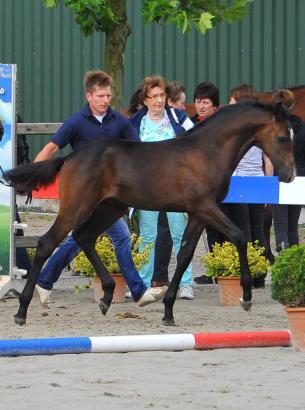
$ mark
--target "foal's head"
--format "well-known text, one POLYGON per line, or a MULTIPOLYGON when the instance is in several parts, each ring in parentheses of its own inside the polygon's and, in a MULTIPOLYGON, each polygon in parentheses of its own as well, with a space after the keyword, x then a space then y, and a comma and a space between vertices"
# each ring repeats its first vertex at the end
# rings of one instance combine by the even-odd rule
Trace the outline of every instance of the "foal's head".
POLYGON ((293 143, 290 123, 289 123, 287 110, 279 103, 274 106, 260 105, 262 110, 264 110, 266 114, 266 119, 261 127, 259 127, 255 135, 256 142, 269 157, 277 171, 280 180, 284 182, 290 182, 295 175, 295 164, 293 154, 293 143))

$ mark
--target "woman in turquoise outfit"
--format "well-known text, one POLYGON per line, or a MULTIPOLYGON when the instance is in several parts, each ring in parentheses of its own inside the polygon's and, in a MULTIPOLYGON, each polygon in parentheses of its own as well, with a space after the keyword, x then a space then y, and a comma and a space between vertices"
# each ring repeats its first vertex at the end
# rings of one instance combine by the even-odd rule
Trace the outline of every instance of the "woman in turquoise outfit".
MULTIPOLYGON (((136 129, 142 142, 153 142, 175 138, 176 136, 193 127, 193 124, 184 111, 171 108, 165 105, 166 97, 166 81, 160 76, 150 76, 145 78, 140 88, 142 91, 141 95, 142 109, 129 119, 136 129)), ((158 211, 151 211, 139 210, 139 223, 140 235, 142 239, 142 248, 148 244, 153 244, 148 263, 138 272, 147 286, 151 285, 154 266, 154 248, 157 235, 158 211)), ((181 241, 186 224, 186 216, 182 213, 168 212, 167 215, 171 234, 176 255, 181 247, 181 241)), ((185 299, 192 300, 193 296, 192 268, 190 264, 181 279, 180 288, 180 297, 185 299)), ((156 161, 156 169, 158 165, 156 161)))

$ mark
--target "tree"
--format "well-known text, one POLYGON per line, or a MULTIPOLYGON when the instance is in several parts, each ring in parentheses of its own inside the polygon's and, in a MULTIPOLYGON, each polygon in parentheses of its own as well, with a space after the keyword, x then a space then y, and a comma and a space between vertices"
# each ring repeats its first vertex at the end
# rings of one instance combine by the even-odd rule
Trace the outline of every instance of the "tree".
MULTIPOLYGON (((105 32, 105 44, 104 69, 112 76, 114 81, 112 105, 117 109, 122 109, 123 72, 124 66, 124 54, 127 40, 132 31, 127 19, 127 0, 42 0, 46 7, 55 7, 62 4, 74 12, 75 20, 86 37, 94 32, 105 32)), ((159 24, 174 24, 184 33, 190 31, 193 27, 202 33, 214 27, 221 21, 230 22, 241 19, 248 13, 248 4, 255 0, 237 0, 220 2, 219 0, 143 0, 142 13, 145 24, 155 22, 159 24)))

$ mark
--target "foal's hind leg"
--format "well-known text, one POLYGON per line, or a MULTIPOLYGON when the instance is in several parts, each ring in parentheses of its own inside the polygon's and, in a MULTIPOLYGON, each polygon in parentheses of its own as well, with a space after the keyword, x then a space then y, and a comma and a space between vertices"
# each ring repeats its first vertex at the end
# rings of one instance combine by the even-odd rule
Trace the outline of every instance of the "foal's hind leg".
POLYGON ((104 231, 112 226, 115 221, 125 214, 128 208, 115 204, 104 202, 98 206, 88 220, 73 232, 74 237, 85 253, 88 259, 95 269, 101 280, 104 293, 104 295, 100 302, 99 306, 103 315, 106 315, 112 301, 115 286, 115 282, 100 259, 95 249, 95 244, 98 237, 104 231))
POLYGON ((163 302, 165 306, 165 312, 164 316, 162 320, 163 324, 167 326, 173 326, 175 325, 173 313, 173 308, 181 279, 184 273, 191 261, 197 244, 201 234, 204 228, 204 224, 200 221, 194 217, 190 216, 185 230, 183 236, 180 249, 177 256, 177 264, 175 272, 168 289, 164 297, 163 302))
POLYGON ((202 212, 202 217, 206 223, 216 229, 227 237, 237 248, 239 254, 241 273, 241 285, 243 288, 243 297, 240 302, 243 308, 247 311, 251 309, 251 305, 252 293, 251 289, 252 287, 252 279, 249 268, 247 256, 247 242, 243 233, 232 221, 223 214, 216 204, 212 203, 202 212))
POLYGON ((50 230, 39 239, 37 248, 32 268, 29 274, 27 282, 19 298, 20 305, 17 314, 14 316, 16 324, 22 325, 26 323, 26 319, 28 307, 32 299, 35 287, 41 270, 46 260, 49 258, 56 247, 66 236, 74 225, 62 222, 62 218, 58 216, 50 230))

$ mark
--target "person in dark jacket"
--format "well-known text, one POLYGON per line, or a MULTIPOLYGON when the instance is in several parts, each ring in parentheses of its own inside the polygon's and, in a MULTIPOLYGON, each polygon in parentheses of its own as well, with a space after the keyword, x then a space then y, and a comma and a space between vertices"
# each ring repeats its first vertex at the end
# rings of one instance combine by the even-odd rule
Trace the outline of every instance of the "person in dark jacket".
MULTIPOLYGON (((198 84, 195 89, 194 94, 194 104, 196 109, 196 113, 191 119, 194 124, 203 121, 212 115, 218 110, 219 106, 219 90, 212 82, 205 81, 198 84)), ((208 245, 210 250, 212 250, 212 245, 217 241, 219 237, 219 233, 213 229, 208 226, 206 228, 207 239, 208 245)), ((194 278, 195 283, 204 285, 213 283, 213 279, 205 275, 201 275, 194 278)))
POLYGON ((196 86, 194 93, 194 104, 196 109, 196 113, 191 119, 195 124, 199 122, 204 120, 212 115, 218 110, 219 106, 219 91, 217 87, 213 83, 209 82, 202 82, 196 86))

